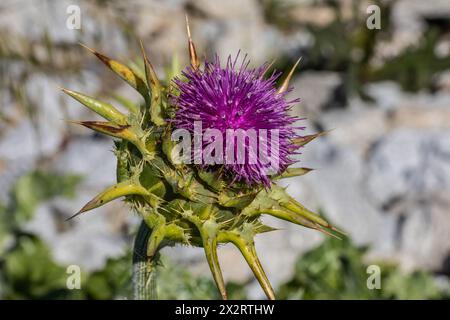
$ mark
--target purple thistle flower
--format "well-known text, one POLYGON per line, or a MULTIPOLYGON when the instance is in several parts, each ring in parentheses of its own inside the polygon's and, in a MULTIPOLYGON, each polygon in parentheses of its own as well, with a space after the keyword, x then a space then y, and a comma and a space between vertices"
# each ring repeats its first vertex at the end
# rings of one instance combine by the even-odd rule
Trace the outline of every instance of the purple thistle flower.
MULTIPOLYGON (((212 62, 206 61, 203 70, 188 67, 182 73, 185 79, 174 79, 175 84, 179 92, 178 96, 172 96, 173 104, 178 107, 173 122, 176 128, 183 128, 194 134, 194 121, 201 121, 203 133, 207 128, 218 129, 221 133, 225 142, 227 129, 241 129, 245 130, 254 129, 260 139, 260 129, 266 129, 268 133, 266 143, 269 156, 273 151, 270 148, 271 130, 278 129, 278 154, 273 154, 277 158, 278 168, 277 173, 284 171, 288 166, 294 162, 291 157, 298 148, 291 140, 297 137, 293 124, 300 118, 288 115, 290 109, 298 100, 286 101, 286 95, 289 90, 278 94, 275 85, 280 73, 274 72, 266 79, 267 64, 255 69, 248 68, 249 62, 245 56, 237 67, 238 54, 234 60, 229 57, 225 68, 222 68, 218 57, 212 62)), ((246 139, 244 146, 235 145, 235 156, 238 147, 243 147, 247 156, 245 163, 223 163, 224 171, 231 177, 232 181, 241 181, 251 185, 263 184, 266 188, 270 186, 270 180, 266 173, 270 165, 258 158, 261 154, 257 155, 256 163, 248 162, 248 156, 255 153, 246 139)), ((203 141, 203 150, 212 141, 203 141)), ((224 142, 224 153, 226 146, 224 142)))

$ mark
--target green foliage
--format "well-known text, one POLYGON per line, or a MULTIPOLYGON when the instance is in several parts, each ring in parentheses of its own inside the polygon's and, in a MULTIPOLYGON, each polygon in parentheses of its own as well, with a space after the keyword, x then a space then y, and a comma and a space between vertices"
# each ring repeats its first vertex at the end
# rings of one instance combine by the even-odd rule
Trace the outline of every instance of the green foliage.
POLYGON ((264 16, 264 18, 267 23, 275 25, 278 29, 287 31, 292 29, 294 25, 292 20, 287 13, 290 11, 293 6, 291 2, 284 0, 259 0, 260 5, 264 16))
POLYGON ((158 268, 157 286, 158 298, 163 300, 168 299, 207 299, 218 298, 217 291, 213 282, 209 278, 201 277, 195 278, 187 271, 177 267, 165 259, 162 266, 158 268))
POLYGON ((450 299, 450 291, 446 291, 439 288, 438 287, 430 274, 422 271, 417 271, 410 274, 403 274, 397 269, 393 267, 387 268, 386 273, 387 277, 384 285, 382 298, 391 299, 411 300, 426 299, 450 299))
POLYGON ((76 185, 80 181, 80 177, 72 175, 63 175, 41 171, 35 171, 22 176, 11 190, 8 206, 0 206, 0 297, 11 299, 31 299, 35 298, 44 299, 61 298, 69 296, 64 290, 65 286, 65 269, 53 262, 50 251, 44 243, 35 236, 24 233, 21 229, 21 224, 31 219, 37 206, 42 202, 57 196, 73 196, 76 185))
POLYGON ((294 277, 280 287, 278 297, 282 299, 434 299, 443 298, 449 294, 441 292, 436 285, 431 275, 424 272, 415 272, 411 274, 406 274, 393 265, 377 264, 381 271, 381 289, 367 289, 367 283, 368 275, 367 270, 368 264, 363 260, 367 249, 354 246, 349 239, 339 240, 328 238, 318 247, 308 252, 299 259, 296 264, 294 277))
POLYGON ((104 300, 109 299, 122 299, 131 297, 132 290, 131 271, 131 253, 128 252, 119 258, 110 258, 102 269, 89 274, 85 282, 82 287, 83 298, 88 299, 100 299, 104 300))
POLYGON ((2 289, 0 293, 2 298, 8 299, 114 299, 127 298, 131 296, 131 259, 129 254, 113 259, 109 259, 103 269, 90 273, 81 271, 81 289, 69 290, 65 284, 70 275, 66 272, 66 268, 58 264, 53 260, 49 248, 35 236, 27 235, 20 235, 17 240, 17 245, 10 249, 2 259, 0 267, 0 274, 2 289))
MULTIPOLYGON (((210 277, 200 276, 196 276, 184 269, 175 265, 166 259, 164 259, 162 264, 159 268, 157 281, 158 299, 196 299, 200 300, 215 299, 220 299, 220 297, 214 283, 210 277)), ((232 283, 227 283, 227 290, 230 299, 246 299, 244 287, 242 284, 232 283)))
POLYGON ((41 171, 34 171, 20 177, 12 189, 10 194, 10 198, 7 206, 0 204, 0 255, 3 253, 9 243, 14 240, 14 234, 20 231, 20 224, 25 222, 31 219, 36 208, 40 203, 54 197, 59 196, 69 197, 74 195, 75 187, 82 178, 75 175, 64 175, 41 171))
POLYGON ((450 56, 440 57, 436 56, 436 52, 435 47, 440 35, 438 30, 432 28, 426 32, 423 38, 416 46, 407 48, 404 53, 388 61, 372 73, 372 80, 392 80, 397 81, 401 85, 403 89, 410 91, 416 91, 422 88, 432 89, 434 77, 437 72, 450 68, 450 56))
POLYGON ((0 272, 2 287, 2 298, 7 299, 44 299, 67 298, 70 292, 65 287, 66 276, 64 268, 54 263, 49 250, 43 242, 35 237, 28 235, 22 235, 17 238, 16 245, 9 250, 1 259, 0 272))
MULTIPOLYGON (((3 258, 3 263, 0 268, 1 288, 0 297, 4 299, 93 299, 97 300, 128 299, 132 297, 131 278, 131 255, 129 251, 122 256, 108 260, 105 266, 100 270, 89 273, 82 272, 82 278, 81 289, 68 290, 66 284, 68 275, 64 267, 54 262, 47 246, 35 236, 23 235, 18 240, 18 245, 10 250, 3 258)), ((158 293, 159 299, 220 299, 214 283, 210 277, 194 276, 183 268, 177 266, 165 259, 164 266, 158 267, 158 293)), ((227 287, 230 293, 230 297, 234 299, 245 299, 244 286, 231 282, 227 287)))
POLYGON ((34 211, 38 204, 53 197, 60 196, 70 197, 74 195, 75 187, 80 181, 81 177, 74 175, 61 175, 53 173, 41 171, 35 171, 21 177, 16 184, 12 191, 11 202, 9 210, 13 215, 13 219, 19 223, 24 222, 31 218, 34 211))
POLYGON ((9 220, 8 221, 8 216, 6 207, 1 204, 0 205, 0 258, 11 239, 11 233, 10 235, 11 224, 9 220))

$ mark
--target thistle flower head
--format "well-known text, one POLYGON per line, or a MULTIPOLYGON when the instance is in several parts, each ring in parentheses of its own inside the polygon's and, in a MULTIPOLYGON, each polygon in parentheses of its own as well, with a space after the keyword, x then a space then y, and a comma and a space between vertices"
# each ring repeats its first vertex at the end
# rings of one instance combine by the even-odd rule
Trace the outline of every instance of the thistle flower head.
MULTIPOLYGON (((212 62, 206 61, 203 70, 187 67, 183 73, 184 79, 180 78, 173 80, 180 94, 173 97, 173 103, 178 108, 173 122, 177 128, 182 128, 194 133, 194 121, 201 121, 203 133, 208 129, 216 129, 220 131, 223 141, 227 141, 227 130, 242 130, 246 132, 253 129, 259 143, 265 143, 267 147, 267 157, 275 156, 278 162, 275 174, 279 173, 292 163, 291 156, 298 147, 292 141, 296 136, 293 125, 298 118, 289 115, 289 108, 299 100, 286 101, 286 92, 277 92, 276 81, 281 74, 275 71, 265 79, 268 63, 254 69, 249 68, 249 61, 245 58, 239 60, 239 53, 234 60, 229 56, 225 67, 221 66, 218 55, 212 62), (276 130, 277 137, 277 150, 271 149, 269 144, 276 130)), ((244 145, 234 144, 235 154, 240 146, 247 158, 243 163, 224 163, 224 170, 235 181, 240 181, 254 185, 260 183, 269 186, 270 180, 266 173, 271 165, 262 159, 262 154, 252 149, 247 138, 244 145), (255 156, 255 160, 252 164, 248 158, 251 154, 255 156)), ((203 141, 203 151, 207 145, 213 141, 203 141)), ((224 142, 223 147, 224 155, 226 146, 224 142)))

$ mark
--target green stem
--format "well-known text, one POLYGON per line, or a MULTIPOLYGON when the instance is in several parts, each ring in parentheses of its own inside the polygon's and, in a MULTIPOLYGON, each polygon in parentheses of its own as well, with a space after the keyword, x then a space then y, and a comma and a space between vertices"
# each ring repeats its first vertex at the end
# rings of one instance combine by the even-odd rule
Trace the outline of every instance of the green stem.
POLYGON ((144 221, 142 221, 135 239, 133 254, 133 284, 134 300, 157 300, 156 279, 157 270, 156 269, 159 255, 155 254, 152 258, 147 256, 147 247, 149 238, 152 230, 147 225, 144 221))

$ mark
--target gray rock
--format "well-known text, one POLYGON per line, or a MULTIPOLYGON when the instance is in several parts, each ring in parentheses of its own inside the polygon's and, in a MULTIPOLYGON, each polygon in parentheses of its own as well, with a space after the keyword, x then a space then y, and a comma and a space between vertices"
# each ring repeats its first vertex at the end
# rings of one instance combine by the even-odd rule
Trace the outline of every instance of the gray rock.
MULTIPOLYGON (((373 143, 384 135, 389 129, 389 124, 387 121, 387 114, 383 109, 373 105, 365 103, 357 98, 352 98, 344 111, 337 109, 326 112, 320 114, 319 122, 324 130, 329 130, 328 136, 333 142, 338 144, 337 148, 341 148, 341 145, 350 148, 356 152, 360 158, 365 157, 366 153, 371 147, 373 143)), ((314 144, 305 148, 305 152, 308 152, 309 148, 314 148, 314 144)))
POLYGON ((218 53, 224 62, 229 55, 235 55, 240 49, 243 54, 247 53, 251 59, 252 65, 257 65, 270 60, 279 53, 278 49, 283 48, 282 41, 282 35, 276 30, 270 26, 264 23, 263 15, 257 2, 253 0, 244 2, 235 0, 218 2, 201 0, 194 3, 195 7, 200 8, 210 19, 206 23, 206 27, 204 31, 202 25, 195 28, 195 32, 197 32, 200 43, 206 38, 206 43, 202 43, 202 47, 208 50, 207 53, 211 54, 218 53), (241 31, 246 29, 246 33, 241 31))
POLYGON ((31 105, 37 108, 34 119, 36 131, 37 145, 41 153, 48 155, 55 153, 58 149, 63 139, 66 126, 66 124, 63 120, 63 111, 58 102, 58 96, 60 93, 52 79, 42 74, 33 74, 26 83, 26 93, 31 105))
POLYGON ((393 219, 387 219, 381 215, 379 210, 371 205, 368 196, 360 186, 364 178, 365 162, 355 149, 348 145, 338 144, 331 137, 318 140, 306 148, 302 158, 302 166, 314 167, 318 170, 303 177, 296 178, 289 182, 288 190, 307 206, 316 212, 320 210, 336 225, 350 234, 351 238, 358 244, 369 244, 380 249, 389 249, 390 243, 385 240, 393 237, 393 219))
POLYGON ((389 110, 393 109, 399 105, 405 98, 405 94, 398 83, 391 81, 384 81, 382 82, 372 83, 365 86, 367 93, 377 102, 377 106, 385 110, 389 110))
POLYGON ((433 84, 436 89, 441 92, 449 92, 450 90, 450 70, 445 70, 435 75, 434 79, 433 84))
POLYGON ((46 31, 53 40, 64 42, 73 42, 77 40, 77 30, 71 30, 66 27, 66 19, 68 16, 66 12, 67 5, 81 5, 79 1, 71 1, 65 0, 56 2, 52 1, 39 0, 31 2, 24 0, 17 1, 5 1, 0 4, 0 8, 2 12, 2 18, 0 24, 0 28, 18 36, 25 37, 31 39, 38 40, 43 39, 46 31))
MULTIPOLYGON (((65 120, 76 119, 74 120, 85 119, 89 116, 95 120, 100 118, 79 103, 61 92, 58 87, 63 86, 93 95, 95 90, 99 88, 98 79, 92 72, 82 72, 79 76, 67 77, 66 78, 37 73, 30 75, 25 84, 25 91, 28 102, 35 110, 32 118, 35 131, 36 145, 42 155, 51 155, 58 151, 71 125, 65 120)), ((88 129, 80 132, 89 133, 88 129)))
POLYGON ((367 187, 371 197, 378 206, 384 206, 394 199, 406 197, 412 198, 427 197, 437 193, 450 194, 450 132, 434 131, 425 131, 419 132, 409 129, 398 129, 379 141, 372 151, 368 162, 367 187))
POLYGON ((342 85, 342 81, 337 73, 333 72, 319 72, 307 71, 300 74, 295 78, 292 84, 294 90, 288 95, 292 99, 300 98, 301 100, 298 107, 294 108, 299 111, 296 113, 303 117, 307 117, 310 119, 317 119, 319 115, 326 107, 339 106, 339 101, 334 100, 336 90, 342 85))
POLYGON ((418 131, 410 129, 398 129, 379 141, 371 153, 368 163, 367 176, 365 180, 364 187, 374 206, 397 218, 396 234, 394 240, 394 245, 400 256, 404 266, 437 269, 443 262, 450 249, 448 228, 450 224, 450 216, 447 209, 450 203, 450 137, 449 131, 429 130, 418 131))
POLYGON ((27 159, 31 160, 36 159, 39 153, 39 149, 37 145, 37 141, 33 124, 30 120, 25 120, 9 128, 0 141, 0 158, 4 161, 19 161, 27 159))
POLYGON ((399 221, 397 227, 396 242, 395 244, 398 249, 398 254, 403 268, 407 269, 423 269, 437 271, 441 271, 450 250, 450 217, 448 209, 450 204, 448 197, 444 199, 436 197, 430 197, 423 199, 418 199, 405 201, 401 204, 402 208, 395 213, 399 216, 399 221))
POLYGON ((35 166, 40 153, 37 144, 37 140, 35 134, 35 130, 31 121, 26 119, 14 126, 11 126, 2 137, 0 140, 0 203, 7 203, 10 189, 18 178, 23 174, 30 170, 35 166))
MULTIPOLYGON (((433 94, 425 91, 416 93, 409 93, 402 91, 399 85, 394 82, 385 81, 371 84, 365 86, 367 92, 375 101, 374 107, 388 112, 384 127, 390 129, 394 129, 398 127, 421 129, 446 129, 450 128, 450 94, 444 90, 438 94, 433 94)), ((373 126, 369 123, 369 127, 373 126)))
POLYGON ((100 189, 112 184, 116 181, 115 171, 116 167, 116 159, 113 153, 113 142, 109 139, 95 139, 81 138, 70 142, 67 147, 55 162, 54 168, 60 172, 71 174, 78 174, 84 177, 83 183, 84 187, 100 189))

